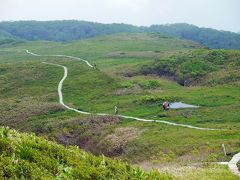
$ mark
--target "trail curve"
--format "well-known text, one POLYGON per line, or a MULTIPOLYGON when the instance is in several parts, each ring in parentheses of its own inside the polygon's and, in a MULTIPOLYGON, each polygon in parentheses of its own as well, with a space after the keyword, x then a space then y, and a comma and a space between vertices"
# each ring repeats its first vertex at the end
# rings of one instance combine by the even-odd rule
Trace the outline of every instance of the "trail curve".
POLYGON ((240 160, 240 153, 237 153, 237 155, 236 153, 228 163, 228 166, 232 173, 236 175, 240 176, 240 172, 237 166, 237 164, 240 160))
POLYGON ((53 63, 43 62, 42 63, 50 65, 58 66, 63 68, 64 70, 64 75, 62 79, 60 81, 58 85, 58 91, 59 99, 59 103, 65 107, 66 108, 73 111, 83 114, 92 114, 84 111, 82 111, 78 110, 74 108, 72 108, 66 105, 63 100, 62 88, 64 80, 66 79, 68 75, 68 71, 67 67, 57 64, 53 63))
POLYGON ((47 57, 64 57, 68 58, 82 61, 86 63, 89 67, 93 68, 94 66, 88 61, 81 58, 72 56, 64 55, 41 55, 28 51, 30 50, 24 49, 26 52, 27 53, 34 56, 47 57))

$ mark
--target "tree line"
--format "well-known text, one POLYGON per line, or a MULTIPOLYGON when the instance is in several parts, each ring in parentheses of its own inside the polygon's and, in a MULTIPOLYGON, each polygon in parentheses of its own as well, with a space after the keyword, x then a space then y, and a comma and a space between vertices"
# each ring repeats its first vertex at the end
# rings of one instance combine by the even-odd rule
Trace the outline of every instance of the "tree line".
MULTIPOLYGON (((157 25, 153 25, 149 27, 141 27, 125 24, 104 24, 84 21, 68 20, 62 21, 26 21, 4 22, 0 22, 0 37, 7 35, 8 39, 15 38, 32 41, 38 40, 57 41, 65 42, 82 39, 93 37, 101 35, 105 35, 123 32, 149 32, 162 33, 178 37, 195 41, 207 46, 213 49, 240 49, 240 34, 226 31, 219 31, 214 29, 206 28, 200 28, 196 26, 188 24, 183 23, 175 24, 157 25), (8 36, 11 35, 11 38, 8 36)), ((0 40, 4 38, 0 38, 0 40)))

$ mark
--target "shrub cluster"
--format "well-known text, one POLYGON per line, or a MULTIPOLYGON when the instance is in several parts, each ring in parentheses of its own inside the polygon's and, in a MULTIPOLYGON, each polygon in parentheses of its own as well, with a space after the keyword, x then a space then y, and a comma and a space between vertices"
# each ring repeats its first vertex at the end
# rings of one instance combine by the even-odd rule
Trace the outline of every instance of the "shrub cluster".
POLYGON ((150 95, 144 95, 146 96, 142 96, 138 101, 137 99, 136 103, 143 104, 154 104, 163 105, 161 104, 165 101, 169 101, 173 102, 181 100, 180 99, 179 97, 171 96, 162 96, 162 97, 150 95))
POLYGON ((176 55, 171 55, 160 59, 156 59, 153 64, 145 65, 141 68, 140 73, 145 75, 148 74, 156 74, 160 76, 166 76, 171 78, 175 80, 180 84, 186 86, 198 84, 200 83, 203 84, 206 82, 217 84, 225 83, 229 83, 239 81, 240 77, 238 71, 240 65, 239 61, 240 57, 240 53, 238 51, 216 50, 196 50, 187 53, 183 53, 176 55), (217 73, 218 71, 221 76, 220 77, 216 75, 211 75, 211 73, 217 73))

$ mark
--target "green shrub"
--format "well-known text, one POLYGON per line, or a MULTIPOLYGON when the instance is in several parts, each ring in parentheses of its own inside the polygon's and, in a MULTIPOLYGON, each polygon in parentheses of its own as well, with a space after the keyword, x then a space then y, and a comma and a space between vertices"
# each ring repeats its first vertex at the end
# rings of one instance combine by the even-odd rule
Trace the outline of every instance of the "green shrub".
POLYGON ((26 144, 22 144, 18 146, 18 148, 17 152, 20 158, 25 160, 29 158, 31 156, 31 152, 32 148, 26 144))
POLYGON ((1 132, 1 136, 7 138, 8 136, 9 131, 9 127, 3 127, 1 132))
POLYGON ((150 104, 159 102, 161 99, 161 98, 149 95, 144 95, 146 96, 140 97, 142 98, 137 101, 138 102, 141 104, 150 104))
POLYGON ((125 88, 130 88, 134 87, 134 83, 131 81, 126 81, 120 85, 122 86, 120 87, 125 88))
POLYGON ((162 105, 163 102, 167 101, 172 102, 179 101, 180 99, 179 97, 173 96, 166 96, 158 97, 150 95, 144 95, 146 96, 142 96, 139 100, 135 101, 140 104, 155 104, 157 103, 158 105, 162 105))
POLYGON ((139 84, 140 86, 141 87, 145 89, 154 89, 158 87, 160 87, 160 85, 159 81, 155 80, 147 80, 149 81, 144 81, 139 84))
POLYGON ((186 61, 179 66, 179 72, 181 77, 185 79, 190 78, 198 78, 206 74, 212 70, 211 66, 204 61, 200 59, 196 59, 192 60, 186 61))

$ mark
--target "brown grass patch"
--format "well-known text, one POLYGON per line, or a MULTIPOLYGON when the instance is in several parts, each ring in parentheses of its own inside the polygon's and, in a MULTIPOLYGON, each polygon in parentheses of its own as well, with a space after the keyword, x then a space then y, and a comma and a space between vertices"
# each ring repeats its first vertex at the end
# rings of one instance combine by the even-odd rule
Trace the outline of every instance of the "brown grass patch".
POLYGON ((122 154, 128 143, 130 141, 138 137, 142 132, 136 128, 130 127, 127 127, 123 128, 117 128, 112 134, 108 135, 102 140, 99 142, 98 146, 105 147, 106 154, 110 156, 117 156, 122 154))

